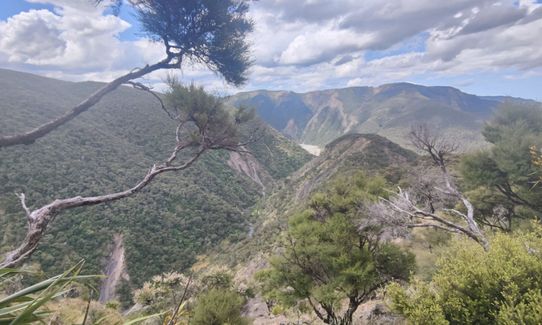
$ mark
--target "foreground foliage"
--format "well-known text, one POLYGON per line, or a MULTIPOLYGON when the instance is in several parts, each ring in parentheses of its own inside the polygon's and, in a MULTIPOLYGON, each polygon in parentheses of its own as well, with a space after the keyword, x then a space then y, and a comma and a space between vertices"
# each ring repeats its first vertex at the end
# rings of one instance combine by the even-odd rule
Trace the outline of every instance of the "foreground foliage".
POLYGON ((437 263, 437 270, 430 282, 415 281, 406 289, 397 284, 390 285, 388 291, 394 308, 411 322, 417 324, 540 324, 542 320, 542 227, 538 225, 532 231, 514 234, 496 234, 492 240, 490 250, 485 252, 481 247, 470 241, 456 240, 437 263))
MULTIPOLYGON (((0 298, 0 324, 8 324, 12 325, 19 324, 26 324, 39 321, 43 321, 50 314, 45 305, 54 299, 60 297, 68 292, 72 283, 76 281, 80 281, 97 278, 96 276, 86 275, 79 275, 83 265, 83 261, 63 273, 17 291, 0 298)), ((18 269, 0 268, 0 289, 14 277, 25 272, 18 269)))
POLYGON ((191 324, 196 325, 216 325, 231 324, 242 325, 249 324, 249 320, 241 316, 241 311, 245 303, 245 299, 239 294, 231 289, 219 288, 214 288, 205 292, 198 297, 194 311, 194 315, 191 324))
POLYGON ((175 272, 161 274, 144 283, 143 287, 134 291, 134 301, 143 307, 139 313, 140 315, 158 314, 163 324, 237 324, 248 324, 248 320, 241 316, 241 310, 245 303, 245 297, 235 290, 232 280, 232 276, 228 273, 218 271, 218 272, 202 275, 192 275, 188 276, 175 272))
POLYGON ((271 268, 260 272, 257 276, 262 284, 262 290, 267 299, 286 307, 302 308, 305 304, 326 324, 351 324, 353 315, 360 304, 373 297, 377 289, 383 286, 392 279, 407 279, 414 266, 414 258, 412 254, 404 252, 394 245, 380 241, 379 229, 359 229, 360 218, 363 218, 363 207, 366 202, 382 194, 384 182, 381 178, 367 178, 360 174, 351 181, 340 180, 326 193, 318 194, 313 197, 308 209, 292 217, 283 244, 283 252, 270 260, 271 268), (345 300, 347 307, 343 308, 345 300))

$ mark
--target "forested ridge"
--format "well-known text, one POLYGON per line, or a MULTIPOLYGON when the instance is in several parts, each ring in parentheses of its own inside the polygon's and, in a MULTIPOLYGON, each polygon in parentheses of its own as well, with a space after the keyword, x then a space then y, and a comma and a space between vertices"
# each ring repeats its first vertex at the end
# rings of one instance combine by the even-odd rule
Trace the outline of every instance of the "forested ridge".
MULTIPOLYGON (((147 189, 143 195, 98 207, 80 208, 58 217, 34 258, 46 272, 58 272, 82 258, 87 260, 86 271, 101 274, 110 250, 114 233, 123 234, 127 253, 127 271, 136 286, 165 268, 184 269, 192 264, 198 254, 226 239, 236 241, 248 234, 250 209, 261 194, 260 186, 227 165, 229 152, 215 152, 205 156, 191 169, 176 175, 164 175, 147 189)), ((38 206, 54 199, 122 190, 132 186, 144 175, 152 164, 161 160, 173 145, 171 137, 172 124, 154 97, 140 91, 123 87, 105 99, 95 110, 82 115, 65 129, 56 131, 35 146, 22 146, 2 149, 1 170, 1 226, 2 249, 6 251, 18 242, 25 230, 24 213, 14 192, 25 192, 30 206, 38 206)), ((54 116, 96 89, 98 83, 69 83, 2 69, 0 82, 6 91, 2 93, 2 108, 8 118, 2 118, 0 129, 7 133, 18 129, 31 127, 27 116, 36 116, 35 124, 54 116)), ((277 180, 286 176, 309 159, 310 155, 261 123, 262 141, 250 144, 249 148, 264 170, 277 180)))

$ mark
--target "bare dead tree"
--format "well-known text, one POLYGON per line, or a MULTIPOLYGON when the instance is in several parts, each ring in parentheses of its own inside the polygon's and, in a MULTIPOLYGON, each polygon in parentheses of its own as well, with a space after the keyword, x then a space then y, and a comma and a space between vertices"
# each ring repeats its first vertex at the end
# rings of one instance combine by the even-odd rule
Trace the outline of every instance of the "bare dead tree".
MULTIPOLYGON (((406 191, 400 188, 388 199, 381 198, 380 202, 371 208, 372 215, 389 225, 411 228, 432 228, 465 235, 479 243, 484 249, 488 249, 489 244, 475 219, 474 208, 471 203, 456 186, 448 169, 450 155, 458 149, 457 145, 436 134, 426 125, 418 125, 413 127, 409 135, 413 145, 418 149, 429 155, 432 165, 437 169, 441 181, 434 181, 421 187, 412 187, 406 191), (459 202, 466 212, 453 208, 453 204, 459 202)), ((420 173, 431 174, 430 169, 425 169, 420 173)))
POLYGON ((25 212, 27 223, 27 233, 21 244, 14 250, 8 253, 0 264, 0 268, 5 267, 13 267, 21 264, 35 251, 50 223, 59 215, 68 210, 79 207, 97 205, 122 199, 134 195, 150 184, 159 174, 184 170, 191 166, 206 152, 213 150, 244 151, 243 147, 252 141, 252 137, 243 143, 239 130, 239 126, 247 122, 253 115, 240 110, 233 116, 225 110, 221 100, 208 94, 201 88, 193 86, 186 87, 173 83, 171 91, 166 96, 171 104, 179 113, 175 118, 177 125, 175 132, 175 144, 167 159, 159 163, 154 164, 140 181, 132 187, 123 191, 90 197, 77 196, 61 199, 56 199, 46 205, 33 209, 27 206, 25 193, 18 194, 22 208, 25 212))
MULTIPOLYGON (((514 217, 514 213, 513 209, 502 204, 497 204, 491 209, 491 213, 478 218, 479 223, 483 225, 491 228, 498 229, 505 232, 512 230, 512 218, 514 217)), ((515 218, 522 218, 521 216, 517 217, 515 218)))
MULTIPOLYGON (((252 29, 252 21, 246 17, 248 6, 245 1, 227 0, 215 0, 211 1, 191 0, 176 1, 166 0, 136 0, 130 2, 136 11, 138 19, 141 22, 144 34, 151 40, 163 43, 165 50, 165 58, 160 61, 141 68, 137 68, 105 85, 74 107, 57 117, 29 131, 15 134, 0 136, 0 148, 23 144, 30 144, 70 121, 96 104, 105 96, 124 84, 130 84, 135 87, 141 89, 133 80, 140 78, 152 72, 164 69, 181 69, 185 60, 202 64, 214 72, 224 77, 225 81, 238 86, 246 81, 246 71, 252 62, 248 57, 249 49, 245 37, 252 29)), ((94 1, 98 3, 103 1, 94 1)))

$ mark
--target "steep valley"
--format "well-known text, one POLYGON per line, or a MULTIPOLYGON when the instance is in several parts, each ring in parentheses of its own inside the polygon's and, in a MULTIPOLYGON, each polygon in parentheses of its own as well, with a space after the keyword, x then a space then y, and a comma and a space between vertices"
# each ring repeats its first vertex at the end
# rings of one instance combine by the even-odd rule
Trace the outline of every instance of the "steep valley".
MULTIPOLYGON (((49 274, 59 273, 82 259, 86 260, 85 273, 98 273, 107 272, 107 265, 113 265, 122 247, 125 264, 120 267, 129 275, 130 287, 137 287, 152 276, 170 270, 183 270, 195 263, 197 255, 225 240, 236 241, 246 236, 250 229, 250 210, 265 190, 269 190, 280 179, 288 176, 311 158, 309 154, 261 122, 255 120, 252 126, 257 126, 263 140, 247 145, 252 155, 223 152, 212 152, 204 156, 192 167, 181 173, 161 175, 141 193, 133 197, 105 205, 75 209, 59 215, 53 223, 39 248, 30 261, 37 263, 49 274)), ((0 253, 5 252, 17 245, 25 232, 24 213, 14 192, 25 192, 30 207, 37 207, 55 199, 81 195, 97 195, 125 189, 137 183, 154 163, 162 160, 168 155, 174 142, 175 128, 152 96, 143 92, 122 86, 90 110, 57 131, 31 145, 0 149, 0 253)), ((4 89, 0 95, 0 107, 3 117, 0 121, 0 133, 5 134, 27 130, 63 112, 93 92, 101 84, 89 82, 72 83, 6 70, 0 70, 0 86, 4 89)), ((111 267, 117 274, 119 269, 111 267)))
POLYGON ((340 137, 326 146, 320 156, 314 158, 290 176, 280 181, 271 193, 260 200, 253 210, 255 221, 254 236, 235 242, 219 246, 212 250, 209 260, 204 260, 205 266, 209 261, 216 265, 224 264, 232 266, 260 264, 251 261, 260 258, 262 253, 267 254, 273 249, 280 234, 286 227, 288 216, 302 208, 310 195, 322 190, 332 182, 339 181, 344 177, 360 172, 370 175, 377 174, 382 175, 390 184, 397 183, 406 169, 416 165, 418 157, 415 153, 396 144, 379 135, 371 134, 351 134, 340 137))
POLYGON ((0 325, 463 325, 542 325, 542 59, 542 0, 475 1, 245 0, 0 0, 0 325))
MULTIPOLYGON (((131 300, 131 292, 156 275, 172 271, 194 271, 199 274, 225 269, 235 274, 234 281, 239 288, 257 288, 253 275, 268 265, 268 257, 278 250, 278 243, 288 226, 288 218, 305 207, 312 195, 359 173, 383 176, 385 186, 399 183, 407 169, 419 164, 419 156, 408 148, 407 133, 411 125, 423 119, 451 137, 468 145, 465 149, 483 146, 480 128, 502 101, 523 102, 518 99, 472 96, 449 87, 425 87, 408 84, 393 84, 374 88, 353 88, 315 92, 305 94, 261 91, 238 94, 227 99, 228 106, 253 106, 259 116, 243 131, 246 135, 258 129, 258 141, 248 143, 241 152, 216 151, 205 155, 194 166, 180 173, 162 175, 138 195, 113 203, 71 210, 58 216, 30 261, 49 274, 60 273, 82 259, 86 260, 85 272, 107 274, 101 286, 100 302, 119 299, 119 292, 127 293, 126 301, 131 300)), ((13 249, 25 234, 24 212, 15 193, 25 193, 30 207, 37 207, 56 199, 81 195, 96 195, 128 188, 138 181, 153 164, 164 159, 174 142, 175 127, 153 97, 146 93, 123 86, 86 113, 31 145, 0 149, 0 254, 13 249)), ((101 84, 92 82, 73 83, 0 69, 0 86, 7 91, 0 93, 0 108, 5 118, 0 119, 0 134, 6 134, 29 129, 63 112, 97 89, 101 84)), ((257 320, 257 324, 275 324, 289 319, 270 315, 267 304, 257 295, 246 304, 245 314, 257 320)))
MULTIPOLYGON (((254 236, 242 240, 215 247, 208 255, 193 266, 196 271, 211 271, 215 269, 235 269, 235 281, 238 286, 244 288, 253 288, 258 286, 254 279, 255 274, 268 266, 268 258, 278 250, 279 244, 287 227, 289 217, 303 209, 312 194, 322 191, 336 182, 343 182, 346 178, 361 172, 368 175, 382 175, 391 184, 397 183, 407 169, 417 164, 418 155, 376 134, 350 134, 341 137, 326 145, 320 156, 314 158, 293 174, 279 183, 270 195, 262 198, 254 210, 255 224, 254 236)), ((292 320, 280 315, 273 315, 261 296, 257 296, 247 301, 246 314, 255 320, 255 324, 276 324, 292 320)), ((356 317, 367 317, 379 304, 370 303, 363 307, 356 317)), ((319 325, 318 320, 305 315, 303 319, 319 325)))

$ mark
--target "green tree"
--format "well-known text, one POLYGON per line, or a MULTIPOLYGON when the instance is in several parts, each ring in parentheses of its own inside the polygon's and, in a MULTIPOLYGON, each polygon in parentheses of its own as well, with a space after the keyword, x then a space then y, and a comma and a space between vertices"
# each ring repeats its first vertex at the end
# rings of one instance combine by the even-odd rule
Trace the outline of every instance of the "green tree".
POLYGON ((468 155, 462 160, 460 168, 467 189, 471 191, 470 196, 475 198, 473 203, 477 206, 482 206, 481 210, 487 216, 493 213, 492 209, 483 208, 484 204, 491 201, 503 203, 499 206, 512 211, 508 215, 516 216, 526 209, 530 210, 530 217, 535 212, 542 212, 542 188, 532 188, 538 180, 538 169, 531 156, 531 147, 542 144, 542 109, 535 105, 527 105, 517 106, 505 105, 497 111, 492 119, 483 130, 484 138, 493 145, 487 150, 468 155))
POLYGON ((262 290, 266 298, 287 307, 292 307, 306 303, 322 321, 328 324, 351 324, 353 315, 360 304, 372 297, 377 289, 394 279, 407 279, 414 265, 414 256, 389 243, 385 243, 380 240, 380 230, 375 227, 363 227, 360 231, 360 213, 367 202, 383 194, 384 181, 380 178, 367 178, 360 174, 349 181, 345 180, 338 181, 327 193, 317 194, 313 197, 308 209, 292 217, 286 234, 282 253, 270 259, 271 268, 258 273, 257 277, 262 284, 262 290), (347 302, 346 309, 341 307, 347 302))
POLYGON ((502 233, 495 235, 487 252, 471 241, 456 240, 437 262, 437 270, 430 282, 413 281, 409 288, 403 288, 398 284, 393 284, 388 287, 388 292, 391 299, 393 308, 415 324, 540 324, 542 320, 542 228, 537 224, 533 230, 525 233, 511 234, 502 233))
POLYGON ((214 288, 205 292, 198 296, 194 310, 194 314, 191 323, 195 325, 238 325, 249 324, 249 320, 241 316, 241 310, 246 300, 239 294, 231 289, 218 288, 214 288))

